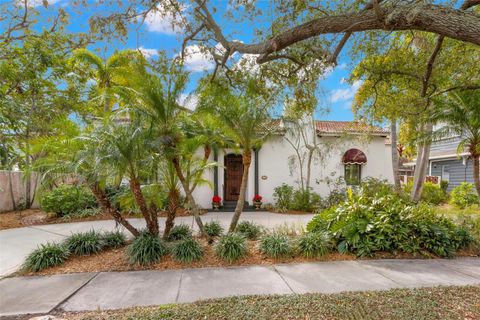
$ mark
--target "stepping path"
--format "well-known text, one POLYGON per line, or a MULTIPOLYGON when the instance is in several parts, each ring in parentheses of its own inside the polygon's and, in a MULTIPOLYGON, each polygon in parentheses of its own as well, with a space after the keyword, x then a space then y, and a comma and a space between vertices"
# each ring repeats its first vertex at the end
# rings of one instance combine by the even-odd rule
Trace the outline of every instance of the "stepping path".
MULTIPOLYGON (((27 255, 41 244, 48 242, 57 242, 62 240, 73 232, 88 231, 93 229, 99 231, 108 231, 116 229, 116 223, 112 220, 104 220, 100 221, 94 221, 33 226, 27 227, 4 230, 0 231, 0 278, 8 275, 18 270, 27 255)), ((304 227, 313 216, 312 214, 298 215, 278 214, 262 211, 257 212, 243 212, 240 220, 253 221, 265 227, 270 228, 284 224, 288 226, 304 227)), ((234 212, 210 212, 202 216, 203 221, 206 222, 213 220, 219 221, 227 229, 234 212)), ((196 228, 193 217, 179 217, 175 219, 177 224, 184 223, 196 228)), ((128 219, 136 228, 144 228, 145 224, 143 219, 128 219)), ((160 227, 163 227, 165 223, 165 218, 159 218, 160 227)), ((125 234, 130 234, 121 227, 125 234)))
POLYGON ((75 311, 106 310, 142 306, 189 302, 212 298, 217 298, 238 295, 267 294, 293 294, 313 292, 326 293, 333 293, 345 291, 384 290, 395 288, 407 288, 446 285, 480 285, 480 258, 459 258, 448 260, 441 259, 423 260, 378 260, 344 261, 258 266, 219 268, 185 269, 181 270, 83 273, 63 275, 7 278, 0 280, 0 316, 49 313, 56 310, 75 311))

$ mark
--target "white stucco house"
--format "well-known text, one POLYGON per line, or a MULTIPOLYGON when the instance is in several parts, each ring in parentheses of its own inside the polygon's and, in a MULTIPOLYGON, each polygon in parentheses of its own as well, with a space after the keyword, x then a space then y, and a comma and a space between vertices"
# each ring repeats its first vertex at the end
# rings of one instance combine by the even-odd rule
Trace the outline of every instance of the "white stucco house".
MULTIPOLYGON (((391 154, 389 142, 389 132, 379 127, 362 125, 356 122, 340 121, 307 121, 303 127, 296 127, 284 121, 279 120, 275 122, 276 128, 259 149, 254 151, 249 173, 246 201, 251 205, 254 195, 258 194, 263 197, 263 203, 274 203, 274 188, 284 183, 294 186, 298 186, 300 182, 300 168, 298 155, 306 156, 305 144, 316 144, 320 151, 314 158, 311 165, 311 189, 323 196, 329 195, 330 189, 326 180, 332 180, 343 179, 348 184, 356 184, 362 179, 369 177, 384 179, 393 182, 391 154), (293 146, 300 146, 298 153, 293 146)), ((211 155, 210 160, 217 162, 218 166, 204 173, 204 178, 212 182, 213 188, 207 185, 200 186, 193 192, 198 205, 209 210, 212 206, 211 202, 214 195, 220 196, 224 203, 237 202, 243 169, 241 155, 235 154, 232 150, 226 149, 211 155)), ((304 161, 304 176, 306 169, 306 161, 304 161)))

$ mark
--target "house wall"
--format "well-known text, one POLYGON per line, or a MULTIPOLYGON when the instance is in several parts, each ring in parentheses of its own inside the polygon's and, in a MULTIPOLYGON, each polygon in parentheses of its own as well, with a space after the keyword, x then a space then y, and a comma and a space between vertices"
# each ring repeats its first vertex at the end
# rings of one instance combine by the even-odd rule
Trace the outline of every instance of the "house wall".
POLYGON ((447 190, 450 191, 455 187, 459 185, 463 182, 473 183, 473 164, 471 159, 465 159, 465 165, 462 158, 459 159, 455 158, 454 159, 440 160, 431 160, 430 165, 431 175, 436 176, 441 176, 444 181, 446 176, 442 176, 442 167, 446 165, 449 169, 449 185, 447 190))
MULTIPOLYGON (((327 179, 334 180, 344 176, 344 166, 341 162, 342 156, 348 149, 355 148, 362 150, 367 155, 367 163, 362 166, 362 178, 373 177, 393 182, 390 147, 385 145, 385 137, 378 136, 366 137, 359 135, 349 135, 342 137, 327 136, 318 138, 322 149, 322 158, 313 160, 311 178, 311 186, 314 191, 324 196, 329 195, 330 189, 326 181, 327 179)), ((263 145, 258 154, 259 164, 259 193, 263 198, 263 203, 273 203, 274 188, 284 183, 297 187, 300 183, 299 167, 292 164, 291 159, 296 154, 292 147, 282 135, 273 135, 263 145)), ((211 200, 214 194, 212 182, 211 186, 198 186, 194 193, 194 197, 199 205, 204 208, 211 208, 211 200)), ((229 153, 233 153, 232 149, 218 152, 218 176, 219 194, 224 200, 224 156, 229 153)), ((251 204, 254 193, 255 178, 254 173, 255 162, 252 152, 252 161, 249 171, 248 187, 246 196, 246 200, 251 204)), ((204 178, 213 181, 214 174, 212 169, 204 174, 204 178)), ((212 155, 209 161, 214 161, 212 155)))

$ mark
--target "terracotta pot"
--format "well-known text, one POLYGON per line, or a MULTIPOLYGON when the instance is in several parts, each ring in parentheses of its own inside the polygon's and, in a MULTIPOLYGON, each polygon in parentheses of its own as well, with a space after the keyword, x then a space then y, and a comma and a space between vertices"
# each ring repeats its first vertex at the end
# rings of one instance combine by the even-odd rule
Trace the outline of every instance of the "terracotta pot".
POLYGON ((220 207, 221 203, 220 205, 220 202, 212 202, 212 206, 215 211, 218 211, 220 207))
POLYGON ((262 202, 260 201, 254 201, 253 203, 256 210, 260 210, 261 208, 262 202))

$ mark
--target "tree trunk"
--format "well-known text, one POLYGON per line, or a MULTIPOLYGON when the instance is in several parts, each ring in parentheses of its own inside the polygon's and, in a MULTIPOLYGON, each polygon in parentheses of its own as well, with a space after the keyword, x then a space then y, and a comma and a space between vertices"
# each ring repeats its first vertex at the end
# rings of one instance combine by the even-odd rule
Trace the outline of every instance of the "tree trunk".
POLYGON ((243 164, 243 172, 239 196, 235 210, 229 229, 229 232, 233 232, 235 229, 239 220, 241 214, 243 210, 246 195, 247 183, 248 183, 249 167, 250 167, 252 154, 250 149, 245 149, 242 156, 243 164))
POLYGON ((176 173, 184 190, 186 198, 192 207, 192 209, 196 223, 197 223, 200 232, 203 236, 204 232, 203 223, 200 216, 200 210, 197 205, 191 191, 189 186, 182 171, 180 165, 180 161, 179 159, 176 155, 172 160, 176 173))
POLYGON ((123 226, 135 237, 139 236, 139 231, 128 222, 121 214, 118 210, 114 209, 107 197, 104 191, 99 187, 98 182, 89 186, 98 203, 101 209, 105 212, 113 216, 115 221, 123 226))
POLYGON ((392 119, 390 128, 391 130, 391 150, 392 162, 393 176, 395 189, 398 191, 401 189, 400 179, 399 172, 399 156, 397 148, 397 123, 396 119, 392 119))
POLYGON ((416 164, 414 178, 414 184, 411 193, 411 199, 416 202, 420 200, 422 193, 428 166, 431 142, 430 138, 433 130, 433 126, 430 122, 426 126, 425 133, 428 138, 419 144, 416 164))
POLYGON ((167 240, 168 236, 169 236, 170 232, 174 225, 174 221, 176 217, 177 210, 179 206, 179 193, 177 189, 173 189, 169 191, 168 197, 167 218, 165 224, 165 228, 163 236, 163 240, 167 240))
POLYGON ((15 202, 15 197, 13 189, 12 179, 11 175, 12 173, 10 169, 8 173, 9 181, 10 196, 11 198, 13 207, 13 211, 16 211, 17 209, 16 200, 15 202))
MULTIPOLYGON (((29 209, 31 206, 31 182, 29 174, 27 176, 24 169, 23 173, 25 181, 25 195, 24 202, 25 208, 23 209, 29 209)), ((26 152, 25 159, 25 169, 29 169, 30 167, 30 155, 29 136, 29 132, 27 129, 27 137, 25 145, 25 154, 26 152)))
POLYGON ((480 155, 474 155, 473 158, 473 175, 475 187, 477 191, 477 193, 480 199, 480 155))
POLYGON ((136 202, 140 209, 140 211, 145 218, 148 231, 153 235, 158 235, 159 232, 158 227, 158 220, 156 224, 152 218, 151 213, 149 210, 142 192, 139 182, 136 177, 132 176, 130 178, 130 189, 134 196, 136 202))

